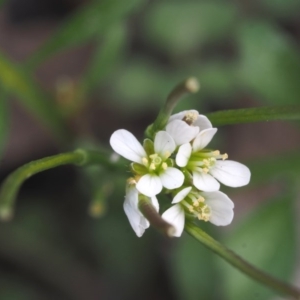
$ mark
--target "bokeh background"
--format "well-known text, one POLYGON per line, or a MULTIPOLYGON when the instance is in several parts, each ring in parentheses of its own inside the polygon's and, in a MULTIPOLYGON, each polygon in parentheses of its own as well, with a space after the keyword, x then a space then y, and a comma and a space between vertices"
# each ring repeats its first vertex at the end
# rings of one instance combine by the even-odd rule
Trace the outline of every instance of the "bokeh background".
MULTIPOLYGON (((144 130, 154 119, 168 93, 180 81, 190 76, 196 76, 201 82, 201 92, 183 100, 175 110, 196 109, 203 114, 219 110, 274 105, 300 104, 300 0, 211 1, 81 0, 0 0, 0 146, 1 152, 0 177, 1 181, 14 169, 29 161, 82 147, 90 148, 107 147, 110 134, 118 128, 126 128, 142 139, 144 130)), ((69 166, 64 166, 34 176, 24 184, 18 197, 14 220, 0 224, 0 300, 46 300, 142 299, 191 300, 198 299, 227 300, 280 299, 274 293, 240 274, 186 234, 179 239, 166 239, 153 229, 149 229, 142 238, 136 238, 123 212, 124 182, 127 174, 114 174, 99 167, 81 169, 69 166), (98 203, 103 207, 102 213, 96 217, 98 203)), ((299 257, 298 253, 299 233, 300 136, 298 122, 272 122, 221 127, 212 145, 236 160, 248 165, 252 172, 251 185, 237 190, 223 189, 235 203, 235 220, 227 228, 217 228, 209 224, 203 224, 204 229, 255 265, 284 280, 300 286, 299 257)))

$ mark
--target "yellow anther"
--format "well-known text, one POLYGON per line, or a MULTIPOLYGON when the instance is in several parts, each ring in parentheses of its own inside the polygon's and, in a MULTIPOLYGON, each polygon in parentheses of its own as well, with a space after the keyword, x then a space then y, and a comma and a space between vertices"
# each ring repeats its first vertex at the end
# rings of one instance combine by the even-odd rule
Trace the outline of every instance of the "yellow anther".
POLYGON ((218 150, 216 150, 211 153, 215 156, 219 156, 220 155, 220 151, 218 150))
POLYGON ((204 168, 202 169, 203 173, 207 174, 209 171, 209 169, 208 168, 204 168))
POLYGON ((165 158, 169 158, 171 155, 172 154, 168 151, 166 151, 164 155, 165 158))
POLYGON ((165 163, 162 163, 162 167, 165 171, 168 167, 167 163, 163 162, 165 163))
POLYGON ((197 200, 193 202, 193 206, 198 207, 199 205, 198 201, 197 200))
POLYGON ((130 185, 135 185, 136 183, 136 182, 135 178, 131 177, 127 179, 127 183, 130 185))
POLYGON ((222 155, 222 160, 226 160, 228 158, 228 154, 226 153, 222 155))
POLYGON ((200 197, 196 200, 199 202, 204 202, 205 200, 202 196, 198 196, 200 197))
POLYGON ((194 208, 191 206, 188 207, 188 208, 191 213, 195 212, 194 211, 194 208))
POLYGON ((156 167, 155 163, 152 162, 150 165, 149 169, 154 170, 156 169, 156 167))
POLYGON ((204 159, 203 162, 205 165, 209 165, 209 160, 208 159, 204 159))
POLYGON ((152 160, 156 158, 157 156, 158 158, 158 154, 154 153, 156 154, 153 154, 149 156, 152 160))
POLYGON ((145 157, 142 158, 142 162, 146 167, 148 164, 148 159, 145 157))

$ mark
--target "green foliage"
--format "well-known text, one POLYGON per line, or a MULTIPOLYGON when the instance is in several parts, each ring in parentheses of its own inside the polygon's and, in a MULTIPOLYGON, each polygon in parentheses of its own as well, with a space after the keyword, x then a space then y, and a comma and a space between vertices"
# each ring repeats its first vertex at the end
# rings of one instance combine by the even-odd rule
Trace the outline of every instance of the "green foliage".
POLYGON ((28 64, 31 68, 35 68, 40 63, 45 60, 50 56, 58 52, 84 43, 94 37, 98 37, 102 34, 106 33, 112 25, 119 21, 143 3, 143 0, 130 0, 125 2, 116 0, 106 0, 102 1, 98 0, 94 0, 92 3, 79 10, 64 23, 52 38, 50 38, 42 48, 31 57, 28 64))
POLYGON ((107 80, 107 76, 109 76, 111 72, 120 62, 120 60, 123 55, 125 49, 127 36, 127 32, 125 28, 124 23, 120 23, 113 26, 109 29, 105 35, 104 41, 99 41, 93 57, 92 58, 89 64, 89 66, 82 80, 82 88, 85 93, 100 85, 102 81, 107 80))
POLYGON ((0 95, 0 158, 1 156, 5 146, 6 140, 8 136, 9 122, 9 111, 8 102, 6 98, 6 94, 4 90, 2 89, 0 84, 0 90, 1 88, 0 95))
POLYGON ((234 26, 237 16, 235 7, 228 3, 216 2, 198 2, 186 1, 184 2, 176 1, 171 2, 165 1, 152 6, 145 19, 145 31, 151 42, 165 52, 173 56, 186 55, 196 50, 197 47, 201 47, 205 43, 217 41, 221 40, 228 35, 234 26))
POLYGON ((199 247, 199 243, 190 237, 184 234, 176 244, 170 265, 170 274, 173 281, 173 287, 178 295, 178 299, 198 300, 199 298, 204 299, 220 299, 220 289, 215 289, 215 283, 220 280, 219 275, 216 269, 215 260, 215 255, 210 251, 202 246, 199 247))
POLYGON ((22 68, 12 62, 1 53, 0 54, 0 81, 7 94, 16 95, 26 108, 30 110, 43 123, 50 127, 60 140, 68 141, 71 137, 67 132, 66 127, 58 111, 53 102, 49 99, 49 95, 44 92, 37 83, 22 70, 22 68))
MULTIPOLYGON (((224 243, 238 254, 256 266, 282 280, 288 282, 294 269, 294 262, 296 253, 295 224, 295 220, 294 209, 291 195, 276 200, 270 201, 267 205, 262 205, 248 217, 245 221, 241 221, 233 232, 226 237, 224 243)), ((224 292, 228 299, 263 300, 270 299, 274 296, 274 292, 248 278, 228 265, 222 262, 222 267, 224 292)))
POLYGON ((240 67, 239 74, 242 85, 255 93, 268 103, 277 104, 299 104, 300 87, 298 78, 300 73, 300 54, 290 37, 285 34, 273 25, 267 22, 247 21, 239 26, 237 37, 240 50, 240 67))

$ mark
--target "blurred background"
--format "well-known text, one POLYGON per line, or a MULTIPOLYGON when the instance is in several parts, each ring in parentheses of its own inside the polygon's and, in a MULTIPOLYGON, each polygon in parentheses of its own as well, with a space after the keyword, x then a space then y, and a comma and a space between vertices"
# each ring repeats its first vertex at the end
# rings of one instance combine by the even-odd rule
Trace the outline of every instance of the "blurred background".
MULTIPOLYGON (((82 147, 90 148, 107 147, 110 135, 118 128, 125 128, 141 139, 146 126, 153 121, 170 90, 180 81, 190 76, 196 76, 201 82, 200 92, 183 100, 175 110, 195 109, 204 114, 218 110, 273 105, 300 104, 300 0, 211 1, 105 0, 0 0, 0 182, 13 170, 29 161, 82 147)), ((174 300, 214 299, 219 300, 262 299, 280 299, 274 293, 240 274, 186 234, 179 239, 168 240, 150 227, 141 239, 135 236, 123 211, 124 190, 126 174, 114 174, 99 167, 82 169, 64 166, 36 175, 24 184, 18 197, 15 216, 12 221, 0 224, 0 300, 7 300, 159 299, 174 300)), ((298 252, 299 238, 300 164, 299 153, 300 145, 299 122, 272 122, 221 127, 211 146, 229 154, 230 159, 239 161, 249 166, 252 172, 251 185, 237 190, 222 188, 236 204, 233 224, 225 228, 217 228, 210 224, 203 224, 202 228, 255 265, 284 280, 300 286, 299 256, 298 252)))

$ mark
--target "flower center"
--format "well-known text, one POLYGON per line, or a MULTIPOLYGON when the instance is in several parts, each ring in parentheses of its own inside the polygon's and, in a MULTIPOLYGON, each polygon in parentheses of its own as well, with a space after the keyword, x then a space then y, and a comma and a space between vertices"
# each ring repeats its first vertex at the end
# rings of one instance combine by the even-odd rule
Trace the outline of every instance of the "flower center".
POLYGON ((205 205, 205 200, 202 196, 197 193, 192 192, 182 201, 181 202, 187 209, 189 213, 190 213, 195 217, 206 222, 209 221, 211 215, 211 211, 210 207, 206 204, 205 205))
POLYGON ((146 166, 150 172, 153 171, 153 172, 155 171, 166 170, 168 166, 166 162, 163 161, 165 160, 156 153, 149 156, 149 159, 145 158, 143 158, 143 162, 144 166, 146 166))
POLYGON ((185 113, 185 115, 182 120, 188 124, 189 125, 191 125, 197 120, 198 114, 199 116, 198 112, 194 111, 189 111, 185 113))
POLYGON ((211 167, 215 165, 217 159, 221 159, 224 160, 228 158, 228 156, 225 152, 225 154, 220 154, 220 151, 216 150, 217 151, 211 151, 203 150, 198 152, 192 153, 192 154, 189 161, 187 165, 187 168, 193 171, 198 171, 201 173, 208 173, 211 167))

